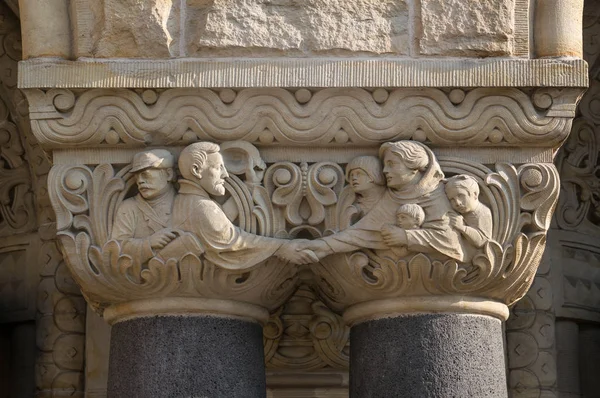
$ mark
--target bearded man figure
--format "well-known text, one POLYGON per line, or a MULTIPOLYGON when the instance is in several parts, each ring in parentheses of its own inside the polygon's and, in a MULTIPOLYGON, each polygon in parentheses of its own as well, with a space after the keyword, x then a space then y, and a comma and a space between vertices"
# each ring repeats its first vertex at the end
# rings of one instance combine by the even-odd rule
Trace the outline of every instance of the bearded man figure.
POLYGON ((312 251, 298 249, 298 245, 305 242, 283 240, 255 235, 242 230, 231 222, 221 207, 210 196, 225 196, 225 180, 228 176, 218 145, 210 142, 199 142, 190 145, 181 152, 178 163, 180 172, 183 178, 178 181, 180 188, 174 203, 172 224, 175 229, 192 233, 198 240, 206 259, 219 266, 228 269, 238 269, 249 268, 274 255, 286 261, 296 264, 307 264, 318 260, 312 251))

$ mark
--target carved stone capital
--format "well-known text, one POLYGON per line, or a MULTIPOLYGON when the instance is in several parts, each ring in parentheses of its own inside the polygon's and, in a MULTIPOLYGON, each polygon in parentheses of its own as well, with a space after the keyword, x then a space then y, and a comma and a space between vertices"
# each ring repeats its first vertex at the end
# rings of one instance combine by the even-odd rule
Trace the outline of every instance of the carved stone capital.
POLYGON ((473 177, 477 182, 481 191, 479 198, 490 210, 493 226, 490 238, 477 249, 470 259, 440 258, 432 248, 422 247, 426 251, 398 259, 390 257, 382 250, 362 250, 326 257, 313 268, 320 291, 329 306, 345 312, 345 319, 350 323, 402 313, 421 312, 467 312, 491 314, 504 320, 508 317, 507 307, 521 298, 530 287, 545 246, 546 234, 558 198, 559 182, 557 170, 552 164, 525 164, 518 166, 502 163, 489 167, 464 160, 439 157, 439 162, 446 176, 459 173, 473 177))
MULTIPOLYGON (((116 322, 136 316, 202 313, 251 318, 265 323, 269 312, 282 304, 296 289, 297 271, 295 265, 287 265, 276 256, 282 257, 284 240, 260 237, 254 233, 264 230, 254 213, 255 205, 261 198, 260 186, 251 191, 254 181, 251 177, 244 181, 232 174, 225 183, 228 200, 235 212, 236 227, 229 221, 218 203, 209 197, 200 184, 191 191, 184 177, 179 182, 179 194, 163 208, 148 194, 153 176, 145 177, 149 169, 161 176, 162 170, 172 170, 173 165, 155 156, 171 156, 167 150, 140 153, 133 161, 133 167, 142 169, 133 171, 132 166, 126 166, 118 170, 106 163, 93 167, 82 165, 55 165, 50 172, 49 192, 57 217, 57 234, 71 270, 89 303, 104 313, 107 321, 116 322), (229 229, 213 230, 211 235, 202 229, 210 222, 202 211, 210 212, 217 225, 229 229), (161 221, 161 211, 169 217, 161 221), (158 237, 158 243, 151 239, 158 237)), ((249 176, 255 176, 253 165, 260 163, 260 159, 253 159, 254 151, 246 152, 244 142, 239 145, 224 145, 223 154, 236 157, 230 161, 234 173, 237 169, 235 161, 247 164, 241 169, 249 176), (239 154, 248 156, 241 160, 239 154)), ((179 167, 185 164, 181 154, 179 167)), ((173 184, 165 180, 164 187, 173 184)))
POLYGON ((180 303, 183 313, 223 311, 230 316, 252 315, 265 322, 267 314, 249 310, 239 311, 221 303, 240 302, 253 308, 276 309, 297 289, 297 267, 284 262, 313 263, 314 283, 330 308, 345 312, 348 323, 397 312, 458 310, 484 313, 506 318, 506 306, 518 301, 529 288, 545 244, 545 238, 559 190, 557 169, 550 163, 486 165, 469 160, 436 155, 425 146, 412 140, 383 144, 378 157, 366 155, 341 164, 334 162, 265 162, 256 148, 246 142, 225 142, 214 159, 225 159, 230 175, 222 168, 218 177, 201 174, 194 184, 191 160, 196 147, 211 147, 204 144, 189 145, 179 156, 179 190, 163 225, 153 226, 152 200, 146 201, 140 175, 145 170, 171 170, 174 164, 172 152, 152 150, 135 154, 130 166, 57 164, 51 169, 49 191, 57 216, 58 234, 72 271, 89 301, 102 309, 108 307, 109 319, 124 319, 137 312, 144 315, 150 307, 157 313, 167 313, 180 303), (204 206, 214 206, 222 215, 210 213, 222 230, 215 230, 203 215, 204 206), (304 241, 261 238, 258 234, 288 239, 307 235, 319 240, 304 241), (233 244, 218 240, 230 233, 241 234, 233 244), (152 235, 166 240, 150 249, 152 235), (236 226, 224 218, 231 207, 236 226), (388 237, 398 230, 404 242, 388 237), (215 184, 225 176, 222 194, 215 184), (153 230, 138 232, 146 221, 153 230), (209 197, 225 194, 220 204, 209 197), (127 229, 129 218, 142 217, 127 229), (158 235, 167 229, 174 231, 172 235, 158 235), (401 217, 416 219, 404 225, 401 217))
MULTIPOLYGON (((134 307, 142 314, 153 299, 185 299, 190 312, 207 311, 220 300, 242 303, 271 311, 282 305, 298 287, 298 264, 311 263, 312 279, 303 282, 313 286, 332 310, 344 312, 350 324, 364 318, 357 309, 371 301, 385 303, 373 317, 409 310, 419 297, 428 297, 432 312, 462 308, 506 317, 505 307, 519 300, 529 288, 545 244, 546 233, 558 195, 558 175, 552 163, 554 152, 568 134, 582 88, 414 88, 343 88, 143 89, 24 89, 29 101, 32 130, 45 149, 53 153, 54 163, 49 180, 49 192, 57 218, 58 235, 71 269, 88 300, 99 309, 112 308, 107 314, 125 314, 134 307), (246 234, 262 244, 220 246, 205 235, 204 219, 188 220, 195 212, 193 199, 173 209, 154 219, 146 214, 154 205, 146 201, 138 175, 145 168, 167 169, 173 202, 187 195, 207 195, 223 215, 222 234, 246 234), (204 194, 196 192, 203 171, 192 172, 192 161, 181 161, 198 142, 221 142, 222 192, 206 187, 204 194), (407 204, 425 215, 417 226, 399 228, 396 211, 407 204), (140 216, 155 227, 141 232, 127 231, 126 220, 140 216), (449 203, 462 192, 472 199, 477 207, 462 210, 449 203), (418 149, 422 162, 410 160, 398 148, 409 145, 418 149), (361 169, 370 187, 367 194, 354 178, 361 169), (264 255, 255 257, 239 254, 250 247, 264 255), (396 153, 396 165, 387 165, 386 152, 396 153), (173 158, 158 166, 160 156, 173 158), (416 197, 396 193, 414 190, 416 197), (169 223, 178 218, 178 228, 169 223)), ((247 310, 264 323, 265 314, 247 310)), ((227 310, 230 316, 240 316, 239 311, 227 310)), ((156 313, 167 313, 167 305, 156 313)), ((109 315, 115 319, 129 315, 109 315)))

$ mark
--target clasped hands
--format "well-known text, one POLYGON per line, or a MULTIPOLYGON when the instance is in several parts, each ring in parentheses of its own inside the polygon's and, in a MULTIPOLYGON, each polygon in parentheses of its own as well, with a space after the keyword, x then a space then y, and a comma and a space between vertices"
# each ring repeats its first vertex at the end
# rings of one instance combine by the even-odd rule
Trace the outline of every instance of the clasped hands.
POLYGON ((299 265, 304 264, 308 264, 317 262, 324 257, 332 253, 332 251, 324 241, 320 240, 313 240, 297 239, 286 242, 273 254, 284 261, 299 265))

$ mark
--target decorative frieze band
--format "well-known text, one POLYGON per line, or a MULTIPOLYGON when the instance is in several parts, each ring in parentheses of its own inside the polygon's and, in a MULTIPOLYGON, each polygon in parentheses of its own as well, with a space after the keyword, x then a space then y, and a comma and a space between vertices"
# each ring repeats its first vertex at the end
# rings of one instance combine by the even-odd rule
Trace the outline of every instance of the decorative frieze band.
POLYGON ((315 88, 320 87, 588 87, 587 63, 580 58, 526 59, 393 59, 369 58, 336 59, 302 58, 268 59, 230 58, 151 60, 125 59, 81 59, 77 61, 38 58, 19 62, 19 88, 188 88, 305 87, 315 88))
POLYGON ((528 89, 506 88, 442 89, 405 88, 391 89, 338 88, 316 89, 249 88, 240 90, 180 89, 153 90, 101 89, 82 90, 52 89, 45 91, 38 89, 24 90, 29 101, 32 130, 45 149, 76 147, 141 147, 155 145, 182 146, 198 140, 216 141, 241 140, 262 146, 323 147, 373 146, 387 141, 410 139, 442 147, 558 147, 569 133, 577 102, 584 89, 579 88, 550 88, 528 89))

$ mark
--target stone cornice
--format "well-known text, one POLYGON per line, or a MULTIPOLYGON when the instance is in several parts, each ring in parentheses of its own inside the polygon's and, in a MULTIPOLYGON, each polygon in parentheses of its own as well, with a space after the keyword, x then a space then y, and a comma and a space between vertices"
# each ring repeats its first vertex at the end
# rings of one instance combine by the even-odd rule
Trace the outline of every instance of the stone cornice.
POLYGON ((237 88, 256 87, 498 87, 588 87, 587 63, 578 58, 526 59, 504 58, 472 59, 340 58, 238 58, 182 59, 161 60, 157 59, 81 59, 77 61, 68 61, 61 59, 38 58, 19 62, 19 88, 204 88, 233 87, 237 88))

